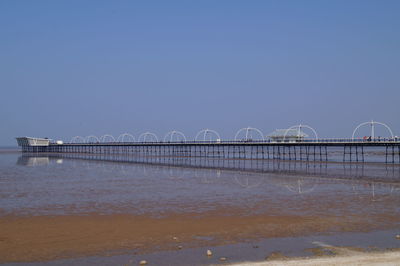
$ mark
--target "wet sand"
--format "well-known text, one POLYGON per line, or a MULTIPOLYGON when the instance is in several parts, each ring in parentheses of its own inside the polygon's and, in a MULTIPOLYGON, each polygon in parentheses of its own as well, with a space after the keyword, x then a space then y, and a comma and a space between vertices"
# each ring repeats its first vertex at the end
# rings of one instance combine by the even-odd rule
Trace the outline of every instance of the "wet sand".
POLYGON ((289 258, 280 253, 273 253, 265 259, 267 260, 263 262, 246 262, 230 264, 232 266, 260 266, 283 265, 298 265, 302 266, 321 265, 391 265, 395 266, 400 264, 400 248, 382 251, 367 251, 361 248, 353 247, 343 247, 330 245, 322 242, 313 242, 320 247, 309 249, 316 256, 312 257, 301 257, 289 258))
POLYGON ((201 213, 169 214, 164 217, 156 217, 132 215, 99 215, 95 214, 75 216, 56 216, 0 217, 0 262, 37 261, 53 260, 64 258, 100 255, 100 256, 121 254, 128 252, 144 253, 159 250, 175 250, 179 246, 190 247, 213 246, 234 243, 246 240, 254 240, 273 237, 279 237, 307 235, 322 232, 342 232, 358 230, 369 230, 376 229, 377 220, 386 220, 386 229, 390 223, 394 228, 400 221, 400 217, 396 215, 382 215, 370 217, 355 216, 345 219, 333 216, 272 216, 265 214, 247 216, 235 210, 228 210, 224 210, 201 213))

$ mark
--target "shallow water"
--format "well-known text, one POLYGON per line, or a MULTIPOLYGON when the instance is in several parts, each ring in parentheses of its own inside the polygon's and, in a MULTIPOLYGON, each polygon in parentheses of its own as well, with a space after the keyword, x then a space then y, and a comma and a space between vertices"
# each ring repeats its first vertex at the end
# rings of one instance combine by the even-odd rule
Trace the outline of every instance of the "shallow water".
MULTIPOLYGON (((318 198, 321 206, 327 201, 336 201, 342 198, 355 199, 346 203, 346 208, 358 211, 359 199, 375 203, 362 208, 369 207, 371 211, 379 211, 378 205, 381 200, 398 202, 400 191, 400 169, 398 165, 378 164, 308 163, 291 161, 255 160, 184 159, 180 158, 151 158, 149 163, 130 163, 122 160, 142 158, 110 157, 101 157, 77 155, 36 156, 13 153, 1 153, 0 158, 0 208, 2 215, 10 214, 39 215, 64 214, 74 214, 94 212, 101 213, 145 213, 154 215, 170 211, 179 212, 194 211, 199 212, 214 209, 221 206, 246 207, 251 213, 252 207, 267 199, 271 207, 279 208, 282 202, 291 203, 286 209, 287 214, 297 213, 300 203, 308 198, 318 198)), ((398 211, 399 205, 392 204, 383 208, 398 211)), ((316 212, 319 208, 312 208, 309 212, 316 212)))

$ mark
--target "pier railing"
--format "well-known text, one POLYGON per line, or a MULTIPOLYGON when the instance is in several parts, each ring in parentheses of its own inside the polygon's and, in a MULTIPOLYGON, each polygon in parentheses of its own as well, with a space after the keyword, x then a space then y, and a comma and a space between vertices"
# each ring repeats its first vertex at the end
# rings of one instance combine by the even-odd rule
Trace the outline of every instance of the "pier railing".
POLYGON ((289 144, 293 143, 300 144, 304 143, 305 144, 316 143, 314 144, 322 143, 332 143, 330 144, 339 143, 391 143, 400 143, 400 138, 361 138, 322 138, 320 139, 313 139, 291 140, 279 140, 279 141, 267 139, 267 140, 254 139, 232 140, 197 140, 175 141, 132 141, 128 142, 116 141, 88 142, 68 142, 64 144, 113 144, 120 145, 139 144, 143 145, 150 144, 215 144, 238 144, 253 143, 260 144, 264 143, 279 144, 289 144))

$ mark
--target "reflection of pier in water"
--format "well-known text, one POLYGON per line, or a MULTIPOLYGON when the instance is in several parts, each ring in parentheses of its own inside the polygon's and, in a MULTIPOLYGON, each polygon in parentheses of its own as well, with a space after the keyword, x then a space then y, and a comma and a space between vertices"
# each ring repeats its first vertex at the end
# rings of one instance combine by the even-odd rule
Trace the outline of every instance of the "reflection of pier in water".
POLYGON ((48 154, 37 157, 37 154, 25 154, 19 157, 17 164, 21 165, 38 166, 53 163, 63 164, 63 160, 70 161, 73 165, 78 163, 88 168, 101 166, 103 170, 111 173, 117 170, 125 175, 129 175, 133 167, 145 176, 161 174, 177 181, 189 177, 195 177, 201 184, 209 184, 218 183, 222 177, 226 177, 237 185, 245 189, 252 189, 263 185, 267 181, 290 191, 295 194, 303 194, 310 193, 317 189, 320 184, 346 184, 351 186, 356 196, 361 187, 364 192, 366 187, 371 190, 372 201, 376 201, 382 198, 382 193, 387 196, 400 191, 400 165, 374 164, 311 162, 288 161, 274 160, 235 160, 203 158, 159 157, 117 156, 70 154, 48 154))

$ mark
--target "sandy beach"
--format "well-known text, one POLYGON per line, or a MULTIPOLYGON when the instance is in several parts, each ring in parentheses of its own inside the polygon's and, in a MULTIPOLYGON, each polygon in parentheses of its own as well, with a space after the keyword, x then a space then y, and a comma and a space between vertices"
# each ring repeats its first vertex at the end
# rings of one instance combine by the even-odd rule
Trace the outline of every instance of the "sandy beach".
POLYGON ((391 266, 396 266, 400 265, 400 251, 387 251, 389 252, 373 253, 364 253, 348 255, 341 255, 329 257, 309 258, 301 258, 281 260, 270 261, 254 263, 247 263, 229 264, 235 266, 290 266, 294 265, 299 266, 305 266, 326 265, 331 266, 346 265, 355 266, 361 265, 376 266, 380 265, 391 266))
MULTIPOLYGON (((0 217, 0 262, 45 261, 58 259, 99 255, 106 256, 135 252, 139 254, 164 250, 176 250, 179 246, 190 247, 207 247, 237 243, 244 240, 256 240, 274 237, 292 237, 330 231, 349 232, 362 228, 371 230, 375 228, 372 222, 365 222, 364 217, 353 217, 349 219, 340 219, 336 217, 298 216, 271 216, 266 214, 252 215, 246 215, 237 210, 226 209, 212 212, 177 214, 170 214, 163 217, 156 217, 133 215, 100 215, 96 214, 73 216, 58 216, 0 217)), ((400 221, 398 215, 386 216, 371 217, 372 220, 384 220, 394 225, 400 221)))

